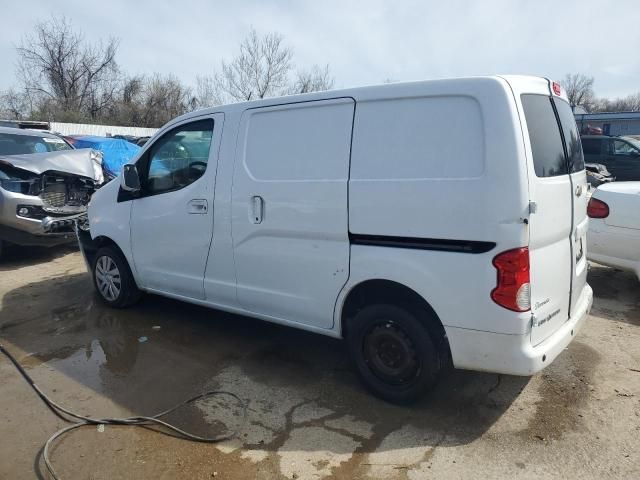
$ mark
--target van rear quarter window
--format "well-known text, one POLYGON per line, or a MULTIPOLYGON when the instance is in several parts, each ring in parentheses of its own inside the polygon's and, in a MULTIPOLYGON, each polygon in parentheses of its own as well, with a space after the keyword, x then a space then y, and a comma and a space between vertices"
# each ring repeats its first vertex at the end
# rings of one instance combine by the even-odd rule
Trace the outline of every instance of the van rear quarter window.
POLYGON ((529 135, 535 172, 537 177, 550 177, 568 174, 561 136, 551 101, 549 96, 533 94, 524 94, 521 98, 529 135))

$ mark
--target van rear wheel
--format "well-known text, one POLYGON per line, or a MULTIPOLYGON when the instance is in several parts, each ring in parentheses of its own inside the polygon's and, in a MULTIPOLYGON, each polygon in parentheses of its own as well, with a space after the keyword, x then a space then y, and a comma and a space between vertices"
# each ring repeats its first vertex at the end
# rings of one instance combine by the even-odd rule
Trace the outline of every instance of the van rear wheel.
POLYGON ((440 363, 436 343, 426 327, 413 312, 392 304, 378 304, 365 307, 352 318, 348 325, 348 342, 351 355, 361 379, 367 388, 378 397, 393 403, 408 403, 418 399, 434 385, 440 370, 440 363))
POLYGON ((101 300, 109 306, 117 308, 123 308, 131 305, 135 303, 141 298, 142 292, 138 289, 130 269, 128 263, 122 254, 116 248, 109 246, 99 248, 94 258, 92 272, 95 288, 101 300))

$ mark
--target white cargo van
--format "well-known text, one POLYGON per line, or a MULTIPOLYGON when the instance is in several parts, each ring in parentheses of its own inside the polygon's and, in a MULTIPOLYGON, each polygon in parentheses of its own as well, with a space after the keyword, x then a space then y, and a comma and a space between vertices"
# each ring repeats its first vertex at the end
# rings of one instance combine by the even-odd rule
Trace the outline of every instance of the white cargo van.
POLYGON ((586 180, 579 136, 570 107, 558 84, 541 78, 496 76, 397 84, 315 93, 222 106, 183 115, 161 128, 119 178, 94 194, 89 209, 90 231, 78 233, 100 297, 115 308, 132 304, 144 291, 346 339, 361 378, 376 395, 398 402, 414 399, 431 386, 445 366, 528 376, 547 366, 570 342, 592 306, 592 291, 586 282, 586 180))

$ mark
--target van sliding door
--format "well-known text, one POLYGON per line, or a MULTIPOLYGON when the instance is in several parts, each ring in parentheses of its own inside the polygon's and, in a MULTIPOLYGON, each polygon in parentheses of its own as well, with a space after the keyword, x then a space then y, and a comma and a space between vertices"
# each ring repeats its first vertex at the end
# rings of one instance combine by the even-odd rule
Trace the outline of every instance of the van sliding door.
POLYGON ((335 301, 349 274, 349 252, 347 194, 351 135, 355 101, 345 98, 256 108, 245 111, 240 124, 233 180, 232 207, 232 225, 238 301, 245 310, 317 328, 332 328, 335 301))

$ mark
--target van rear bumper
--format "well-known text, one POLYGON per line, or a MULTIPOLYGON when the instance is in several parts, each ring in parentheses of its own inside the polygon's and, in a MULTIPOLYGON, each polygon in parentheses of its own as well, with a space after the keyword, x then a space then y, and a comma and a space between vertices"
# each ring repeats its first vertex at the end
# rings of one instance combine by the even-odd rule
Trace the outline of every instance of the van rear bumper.
POLYGON ((453 363, 456 368, 514 375, 529 376, 534 374, 547 366, 564 350, 581 328, 590 311, 593 301, 593 292, 590 286, 586 284, 578 302, 573 316, 544 341, 535 347, 531 345, 530 334, 516 335, 503 334, 453 327, 445 327, 452 355, 453 363))

